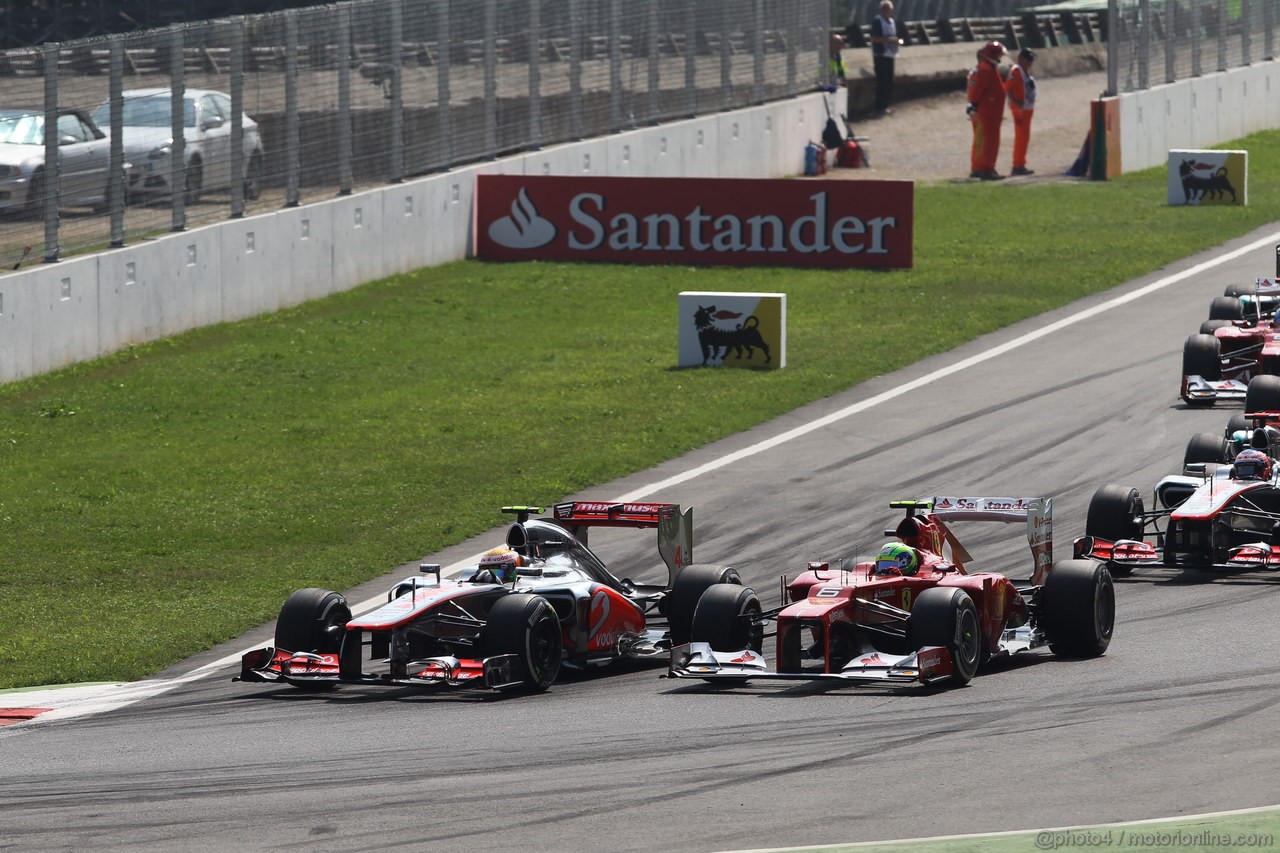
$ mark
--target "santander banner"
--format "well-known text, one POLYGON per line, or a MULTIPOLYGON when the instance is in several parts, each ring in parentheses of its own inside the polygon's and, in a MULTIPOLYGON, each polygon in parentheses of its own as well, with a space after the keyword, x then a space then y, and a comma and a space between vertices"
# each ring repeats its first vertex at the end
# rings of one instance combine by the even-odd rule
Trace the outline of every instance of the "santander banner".
POLYGON ((849 180, 833 181, 690 178, 583 177, 478 175, 474 243, 477 258, 506 261, 541 260, 603 261, 617 263, 850 268, 910 268, 913 263, 913 182, 907 181, 849 180))

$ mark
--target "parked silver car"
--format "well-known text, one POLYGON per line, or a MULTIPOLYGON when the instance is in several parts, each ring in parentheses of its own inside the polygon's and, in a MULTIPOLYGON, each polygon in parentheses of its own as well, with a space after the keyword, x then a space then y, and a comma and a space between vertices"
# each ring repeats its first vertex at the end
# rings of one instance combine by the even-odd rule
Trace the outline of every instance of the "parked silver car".
MULTIPOLYGON (((34 215, 41 211, 47 186, 45 162, 45 113, 41 108, 0 108, 0 211, 18 211, 34 215)), ((79 110, 61 109, 57 121, 60 203, 69 206, 90 206, 100 212, 106 208, 110 149, 109 141, 88 116, 79 110)))
MULTIPOLYGON (((225 93, 199 89, 185 89, 183 98, 184 152, 184 198, 187 205, 197 203, 205 190, 224 191, 231 188, 231 98, 225 93)), ((171 89, 129 89, 122 93, 122 131, 124 159, 133 163, 137 176, 130 189, 131 194, 140 196, 169 195, 173 192, 170 184, 173 137, 171 129, 171 89)), ((258 198, 263 165, 263 149, 257 123, 243 114, 244 195, 246 199, 258 198)), ((110 129, 110 104, 107 100, 94 109, 93 118, 102 129, 110 129)))

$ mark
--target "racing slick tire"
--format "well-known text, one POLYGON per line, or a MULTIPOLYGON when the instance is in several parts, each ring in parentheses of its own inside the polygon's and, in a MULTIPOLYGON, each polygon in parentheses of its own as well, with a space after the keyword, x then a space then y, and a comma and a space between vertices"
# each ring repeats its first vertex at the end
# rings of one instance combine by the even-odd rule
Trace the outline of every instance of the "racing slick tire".
POLYGON ((1271 412, 1280 411, 1280 376, 1266 375, 1260 375, 1252 378, 1247 386, 1244 413, 1271 412))
POLYGON ((1207 320, 1202 322, 1199 328, 1199 333, 1203 335, 1213 335, 1216 330, 1220 328, 1231 326, 1233 322, 1226 320, 1207 320))
POLYGON ((1229 419, 1226 427, 1224 431, 1224 437, 1229 441, 1237 431, 1251 430, 1251 425, 1249 421, 1242 413, 1235 413, 1229 419))
POLYGON ((324 654, 337 654, 340 650, 345 626, 352 617, 347 601, 340 593, 318 588, 304 588, 294 592, 283 605, 277 620, 275 631, 275 647, 292 652, 314 652, 324 654))
POLYGON ((695 610, 701 597, 706 590, 717 584, 729 584, 741 586, 742 582, 737 570, 727 566, 711 564, 690 564, 683 567, 676 576, 664 602, 672 647, 689 643, 695 610))
POLYGON ((1224 290, 1224 296, 1229 297, 1253 296, 1257 294, 1257 284, 1252 283, 1238 283, 1228 284, 1224 290))
POLYGON ((1112 638, 1115 614, 1114 583, 1105 565, 1086 560, 1069 560, 1053 565, 1040 592, 1040 621, 1053 653, 1060 657, 1087 658, 1100 656, 1106 651, 1112 638))
MULTIPOLYGON (((1136 488, 1108 484, 1099 488, 1090 500, 1086 521, 1085 535, 1100 538, 1113 542, 1125 539, 1141 541, 1143 537, 1144 525, 1143 519, 1144 505, 1141 495, 1136 488)), ((1118 576, 1130 574, 1131 569, 1117 566, 1114 573, 1118 576)))
POLYGON ((1227 463, 1227 439, 1220 435, 1208 433, 1197 433, 1189 440, 1184 454, 1183 471, 1189 465, 1201 463, 1227 463))
POLYGON ((983 655, 983 646, 977 610, 971 597, 962 589, 954 587, 935 587, 922 591, 917 597, 907 621, 907 644, 913 651, 930 645, 947 647, 952 656, 953 671, 947 682, 955 686, 965 686, 975 675, 983 655))
POLYGON ((733 652, 749 649, 760 653, 763 644, 762 609, 757 595, 751 588, 730 584, 714 584, 703 592, 696 605, 692 620, 691 641, 708 643, 714 651, 733 652))
POLYGON ((1212 335, 1198 334, 1189 337, 1184 344, 1182 363, 1182 371, 1184 376, 1198 375, 1209 381, 1221 380, 1221 345, 1218 339, 1212 335))
POLYGON ((486 622, 480 633, 479 644, 483 657, 513 654, 518 657, 512 673, 520 678, 521 684, 517 689, 540 691, 547 689, 558 676, 562 659, 562 634, 559 620, 552 605, 543 597, 524 593, 512 593, 499 598, 490 609, 486 622))
POLYGON ((1232 296, 1222 296, 1214 298, 1211 302, 1208 320, 1226 320, 1230 321, 1244 319, 1243 305, 1239 298, 1232 296))

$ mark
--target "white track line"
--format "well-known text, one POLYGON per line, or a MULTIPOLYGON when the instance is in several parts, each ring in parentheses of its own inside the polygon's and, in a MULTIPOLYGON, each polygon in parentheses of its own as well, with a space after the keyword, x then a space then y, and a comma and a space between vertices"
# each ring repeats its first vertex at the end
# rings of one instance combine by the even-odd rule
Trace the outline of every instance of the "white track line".
MULTIPOLYGON (((618 503, 634 502, 776 447, 964 370, 1005 354, 1068 327, 1202 273, 1280 240, 1277 232, 1126 293, 928 374, 773 437, 668 478, 639 488, 614 499, 618 503)), ((100 712, 123 706, 198 679, 212 672, 238 663, 246 649, 204 665, 182 676, 161 681, 150 680, 124 685, 110 685, 89 692, 95 694, 59 704, 58 709, 39 716, 36 721, 49 720, 100 712)), ((10 696, 26 703, 20 707, 40 707, 33 699, 46 693, 0 693, 0 697, 10 696)), ((441 569, 450 574, 477 564, 480 553, 441 569)), ((358 614, 371 610, 386 600, 380 595, 355 605, 352 611, 358 614)), ((1 697, 0 704, 9 704, 1 697)))

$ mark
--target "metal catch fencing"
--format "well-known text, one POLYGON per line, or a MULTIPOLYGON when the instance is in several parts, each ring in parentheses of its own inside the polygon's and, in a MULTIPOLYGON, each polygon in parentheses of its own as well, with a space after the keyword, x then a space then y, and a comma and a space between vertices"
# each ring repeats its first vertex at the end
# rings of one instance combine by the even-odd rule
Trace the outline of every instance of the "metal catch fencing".
POLYGON ((1280 5, 1274 0, 1109 0, 1109 18, 1108 91, 1112 94, 1148 89, 1154 86, 1276 59, 1277 29, 1280 25, 1280 5))
POLYGON ((21 153, 0 161, 0 272, 82 250, 117 246, 165 232, 297 204, 523 150, 789 97, 823 84, 830 11, 826 0, 393 0, 359 0, 348 3, 198 23, 0 52, 0 139, 21 153))

